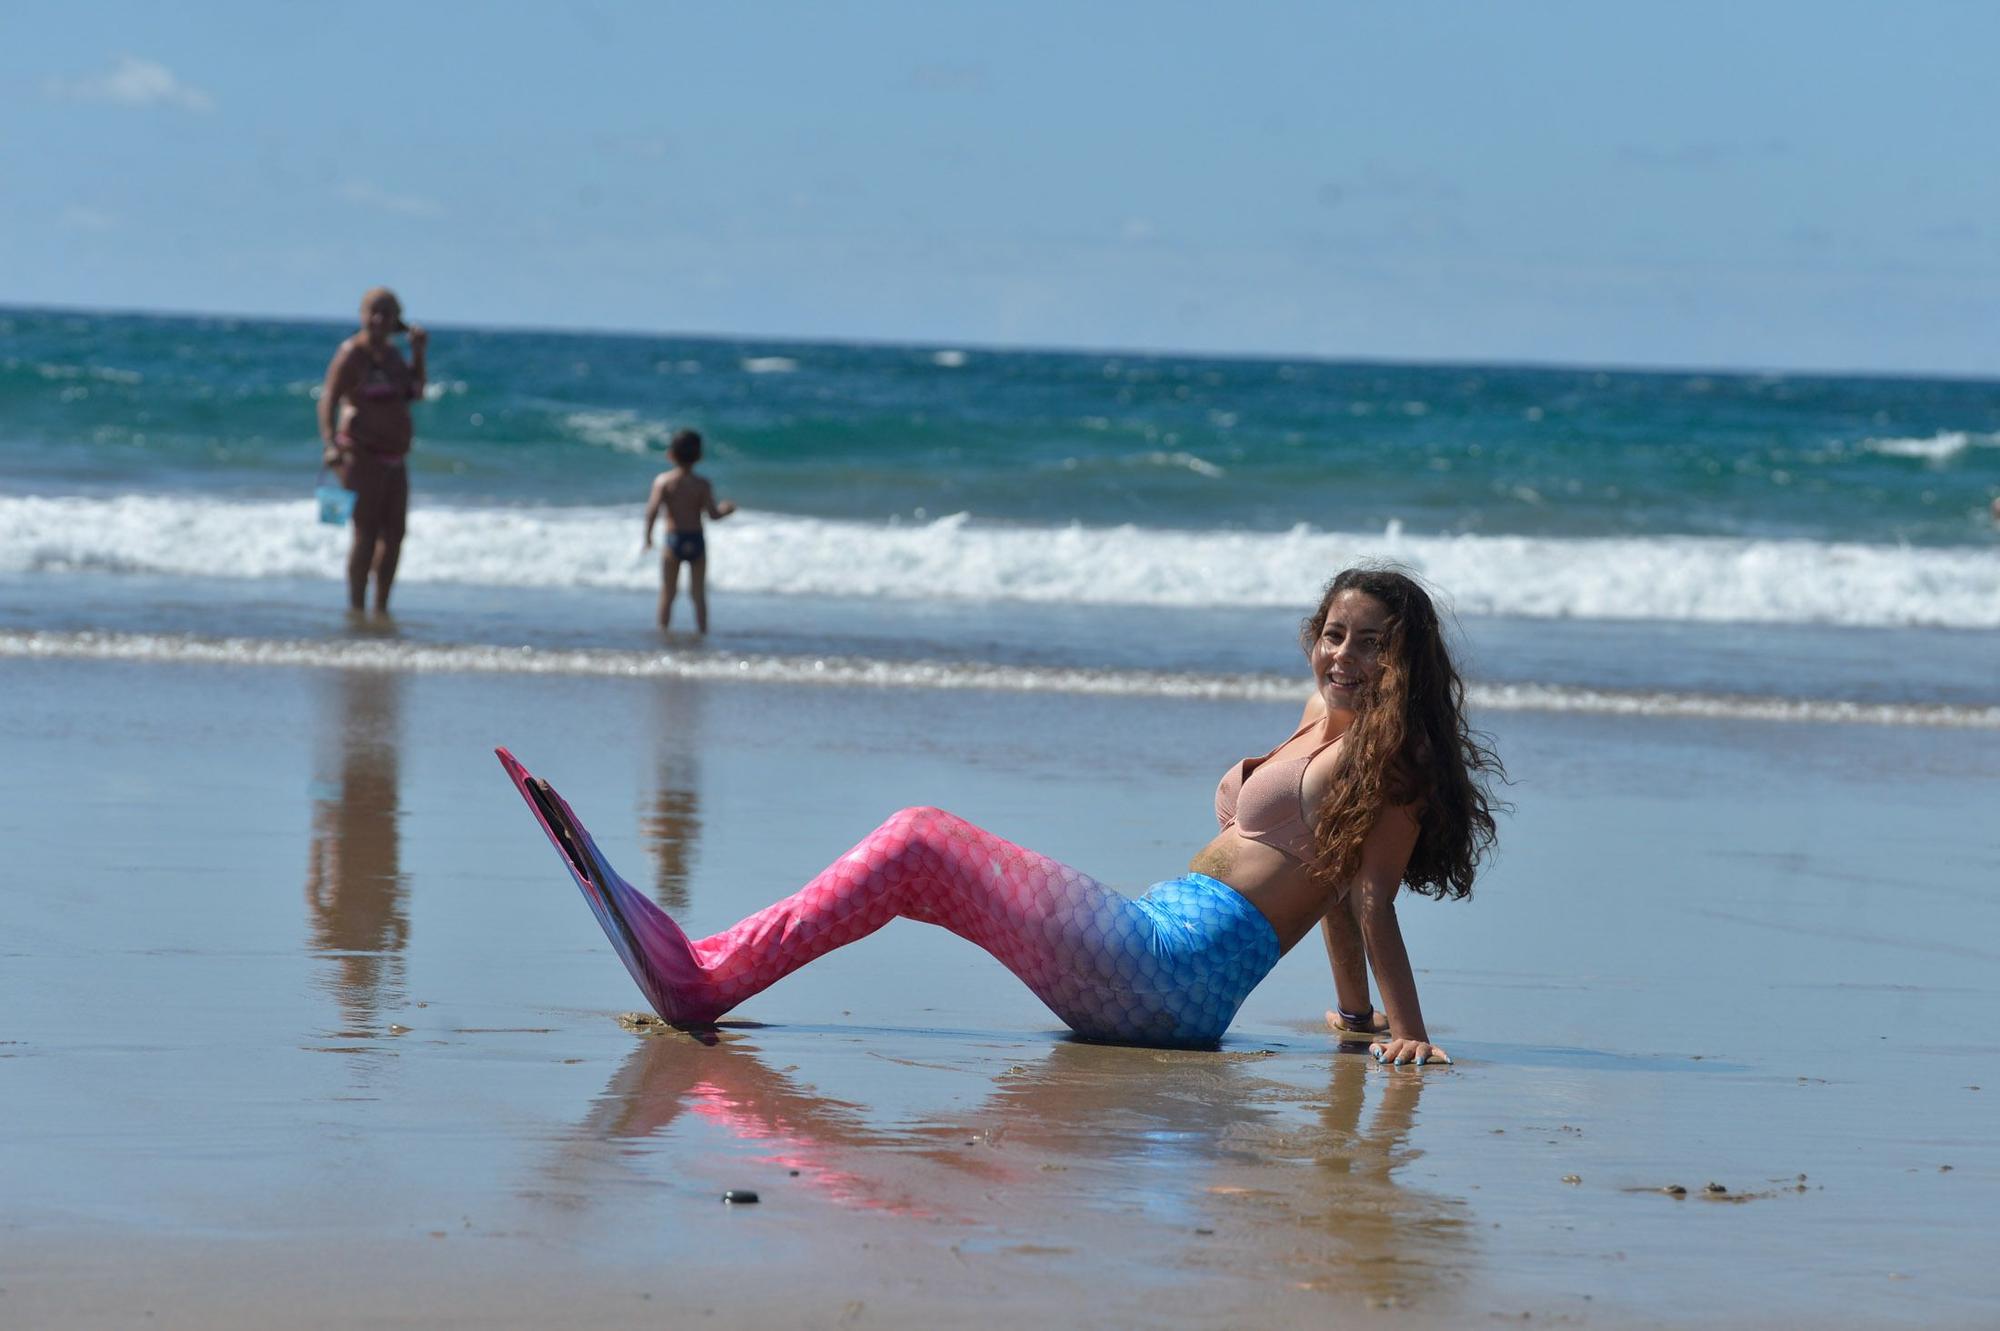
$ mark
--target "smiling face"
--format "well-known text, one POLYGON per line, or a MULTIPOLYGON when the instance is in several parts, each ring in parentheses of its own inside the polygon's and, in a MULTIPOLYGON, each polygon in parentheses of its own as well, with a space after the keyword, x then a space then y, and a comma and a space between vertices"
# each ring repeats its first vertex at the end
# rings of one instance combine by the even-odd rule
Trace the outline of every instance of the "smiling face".
POLYGON ((1316 687, 1331 716, 1353 716, 1365 689, 1380 679, 1384 667, 1382 648, 1391 620, 1387 606, 1375 597, 1353 588, 1337 593, 1330 603, 1322 629, 1308 651, 1316 687))

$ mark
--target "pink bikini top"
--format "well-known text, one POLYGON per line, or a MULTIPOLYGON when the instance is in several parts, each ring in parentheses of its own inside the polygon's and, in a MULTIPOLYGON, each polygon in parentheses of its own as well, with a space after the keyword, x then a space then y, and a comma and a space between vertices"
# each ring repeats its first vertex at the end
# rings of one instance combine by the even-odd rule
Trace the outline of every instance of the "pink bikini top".
MULTIPOLYGON (((1215 807, 1219 825, 1224 831, 1234 825, 1242 837, 1270 846, 1301 862, 1309 862, 1315 854, 1314 836, 1303 797, 1303 777, 1312 760, 1337 740, 1321 745, 1304 754, 1274 762, 1269 760, 1283 745, 1260 757, 1243 759, 1227 771, 1216 788, 1215 807)), ((1317 722, 1308 722, 1284 742, 1288 743, 1317 722)))
POLYGON ((363 373, 363 380, 356 390, 359 397, 373 401, 392 400, 411 401, 420 396, 415 387, 414 377, 409 367, 393 350, 383 359, 371 358, 363 373))

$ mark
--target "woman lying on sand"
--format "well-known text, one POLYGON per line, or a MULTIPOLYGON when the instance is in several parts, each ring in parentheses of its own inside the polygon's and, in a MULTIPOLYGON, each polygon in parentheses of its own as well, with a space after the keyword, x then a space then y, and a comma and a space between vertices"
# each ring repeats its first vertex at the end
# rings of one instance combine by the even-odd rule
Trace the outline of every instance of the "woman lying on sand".
POLYGON ((901 916, 944 927, 991 952, 1080 1036, 1143 1045, 1200 1046, 1216 1044, 1251 990, 1316 923, 1323 929, 1340 1008, 1328 1020, 1340 1037, 1373 1040, 1376 1059, 1420 1063, 1451 1060, 1429 1040, 1393 903, 1400 886, 1435 897, 1466 897, 1495 831, 1485 779, 1503 775, 1498 759, 1474 737, 1463 715, 1463 685, 1449 657, 1429 595, 1408 576, 1389 570, 1349 569, 1333 579, 1301 631, 1315 686, 1296 731, 1268 754, 1232 765, 1215 792, 1220 832, 1191 860, 1190 871, 1132 900, 1070 868, 931 807, 899 811, 796 894, 698 943, 613 871, 565 802, 502 749, 498 756, 571 868, 608 937, 658 1014, 675 1025, 706 1025, 802 965, 901 916), (1365 969, 1371 962, 1386 1011, 1372 1008, 1365 969))

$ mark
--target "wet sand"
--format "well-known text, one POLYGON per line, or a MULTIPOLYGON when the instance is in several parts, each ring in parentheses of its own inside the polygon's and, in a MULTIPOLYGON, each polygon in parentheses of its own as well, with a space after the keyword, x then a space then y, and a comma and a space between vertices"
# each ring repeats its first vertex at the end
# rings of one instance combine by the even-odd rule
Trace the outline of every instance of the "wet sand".
POLYGON ((618 1024, 640 1000, 488 750, 503 741, 564 791, 618 866, 700 934, 792 889, 899 805, 936 803, 1132 890, 1177 871, 1208 833, 1214 775, 1294 719, 1273 705, 644 681, 24 661, 0 664, 0 827, 11 850, 0 913, 0 1325, 935 1326, 1457 1325, 1975 1327, 1999 1322, 2000 1096, 2000 850, 1990 829, 2000 761, 1990 733, 1495 713, 1485 717, 1517 779, 1501 858, 1471 903, 1403 908, 1433 1033, 1459 1060, 1453 1069, 1381 1069, 1318 1033, 1331 985, 1310 941, 1254 993, 1221 1052, 1167 1053, 1078 1044, 995 962, 946 934, 902 921, 751 1000, 713 1046, 618 1024))

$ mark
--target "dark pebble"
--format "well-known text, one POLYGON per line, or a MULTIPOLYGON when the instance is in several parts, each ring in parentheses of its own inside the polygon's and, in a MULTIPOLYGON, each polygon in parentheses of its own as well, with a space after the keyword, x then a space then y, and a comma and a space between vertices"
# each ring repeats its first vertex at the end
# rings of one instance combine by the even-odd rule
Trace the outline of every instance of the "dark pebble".
POLYGON ((722 1200, 727 1204, 753 1204, 759 1202, 759 1194, 753 1190, 730 1189, 722 1193, 722 1200))

